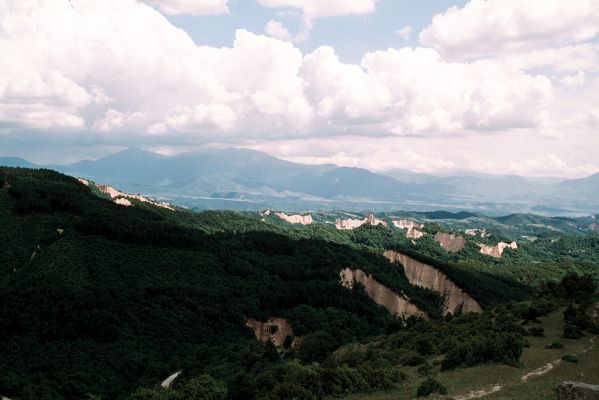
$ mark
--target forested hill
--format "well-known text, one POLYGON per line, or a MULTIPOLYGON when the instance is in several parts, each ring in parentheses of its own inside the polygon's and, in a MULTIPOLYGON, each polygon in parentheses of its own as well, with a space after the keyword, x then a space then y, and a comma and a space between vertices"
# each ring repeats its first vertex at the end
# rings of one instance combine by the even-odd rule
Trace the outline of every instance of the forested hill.
MULTIPOLYGON (((491 266, 434 256, 439 252, 424 245, 420 254, 403 234, 369 225, 352 231, 340 231, 321 225, 298 229, 261 221, 258 216, 221 212, 194 213, 183 210, 171 210, 134 200, 129 208, 107 200, 77 179, 51 171, 0 167, 0 392, 12 399, 180 399, 195 398, 268 399, 336 397, 350 393, 392 388, 403 379, 401 365, 415 362, 417 344, 407 339, 394 352, 393 360, 373 356, 358 362, 335 362, 334 352, 342 346, 403 333, 411 337, 423 329, 434 331, 447 340, 463 340, 463 332, 476 332, 492 339, 493 348, 483 360, 452 359, 447 368, 481 362, 518 363, 522 332, 511 318, 490 318, 486 312, 513 301, 523 301, 535 295, 534 281, 519 268, 494 271, 491 266), (485 314, 442 317, 440 294, 410 284, 402 269, 382 256, 384 248, 403 249, 445 271, 483 306, 485 314), (359 269, 395 293, 405 297, 431 318, 431 322, 396 317, 372 300, 359 283, 351 291, 339 284, 341 269, 359 269), (273 317, 287 319, 298 340, 276 349, 270 341, 260 342, 246 324, 249 318, 264 322, 273 317), (183 373, 170 392, 154 387, 169 375, 182 369, 183 373), (201 397, 198 393, 213 393, 215 397, 201 397), (307 375, 319 381, 300 380, 307 375), (480 290, 485 287, 502 290, 480 290)), ((452 344, 438 344, 429 356, 445 354, 452 344)), ((546 277, 558 279, 566 272, 554 266, 546 277)), ((586 264, 572 263, 572 268, 583 268, 586 264)))

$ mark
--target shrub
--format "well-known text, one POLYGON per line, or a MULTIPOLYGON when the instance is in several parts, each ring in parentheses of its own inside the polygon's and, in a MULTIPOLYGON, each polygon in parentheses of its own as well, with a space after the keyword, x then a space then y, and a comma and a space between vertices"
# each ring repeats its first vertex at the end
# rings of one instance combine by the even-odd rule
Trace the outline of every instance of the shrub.
POLYGON ((432 394, 435 393, 443 394, 447 394, 447 390, 446 387, 433 378, 429 377, 423 382, 420 385, 417 389, 417 397, 427 397, 432 394))
POLYGON ((529 334, 534 337, 543 337, 545 336, 543 327, 530 327, 528 331, 529 334))
POLYGON ((562 360, 563 360, 567 362, 574 363, 578 363, 578 360, 576 356, 569 354, 562 356, 562 360))
POLYGON ((425 376, 427 376, 431 374, 433 367, 429 364, 427 363, 420 366, 417 371, 420 375, 425 376))
POLYGON ((422 356, 418 354, 411 354, 402 358, 402 364, 408 366, 416 366, 424 364, 427 360, 422 356))

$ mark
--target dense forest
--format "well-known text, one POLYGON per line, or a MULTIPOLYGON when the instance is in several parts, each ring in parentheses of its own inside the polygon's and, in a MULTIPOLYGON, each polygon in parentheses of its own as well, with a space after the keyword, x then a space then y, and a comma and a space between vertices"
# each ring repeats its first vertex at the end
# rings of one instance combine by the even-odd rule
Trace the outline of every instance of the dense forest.
MULTIPOLYGON (((416 365, 422 370, 423 390, 442 391, 429 373, 434 359, 440 359, 440 369, 448 370, 486 363, 517 365, 529 331, 521 323, 568 305, 563 334, 572 337, 597 328, 583 314, 596 294, 596 280, 599 275, 599 235, 564 236, 533 241, 497 260, 480 254, 471 240, 461 252, 447 253, 429 235, 413 243, 400 230, 370 225, 342 232, 324 224, 298 227, 262 219, 259 215, 216 211, 167 210, 136 201, 131 208, 115 204, 76 179, 50 170, 0 168, 0 394, 13 399, 321 399, 392 388, 406 378, 402 368, 416 365), (394 249, 437 268, 480 303, 483 314, 441 315, 442 295, 411 284, 402 270, 381 255, 385 249, 394 249), (399 318, 375 303, 360 284, 351 291, 341 285, 339 272, 345 268, 360 269, 425 312, 431 319, 399 318), (270 341, 260 342, 245 322, 250 318, 264 322, 273 316, 287 319, 299 341, 277 348, 270 341), (175 371, 183 371, 168 391, 158 384, 175 371)), ((433 224, 426 229, 444 229, 433 224)))

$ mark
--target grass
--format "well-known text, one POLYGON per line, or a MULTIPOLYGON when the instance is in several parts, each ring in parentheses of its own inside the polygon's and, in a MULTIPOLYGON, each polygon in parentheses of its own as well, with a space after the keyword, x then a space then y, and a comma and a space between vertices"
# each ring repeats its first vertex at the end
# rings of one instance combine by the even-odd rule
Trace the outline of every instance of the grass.
MULTIPOLYGON (((588 335, 576 340, 562 338, 563 320, 563 308, 540 320, 545 331, 545 337, 527 337, 531 347, 524 349, 521 359, 521 366, 517 368, 503 365, 487 364, 469 368, 459 368, 453 371, 441 372, 437 366, 433 371, 434 377, 448 388, 448 396, 432 396, 428 399, 451 399, 475 390, 488 389, 497 384, 502 386, 502 390, 483 396, 484 400, 513 399, 553 399, 555 387, 564 380, 580 381, 593 384, 599 384, 599 337, 588 335), (559 362, 545 374, 531 377, 524 383, 521 379, 524 375, 559 359, 559 362), (569 363, 560 359, 567 354, 577 355, 578 363, 569 363), (548 349, 544 347, 554 342, 564 343, 564 349, 548 349)), ((403 370, 407 376, 405 383, 400 384, 396 390, 350 396, 348 400, 391 400, 416 398, 416 389, 425 378, 416 373, 416 367, 403 370)))

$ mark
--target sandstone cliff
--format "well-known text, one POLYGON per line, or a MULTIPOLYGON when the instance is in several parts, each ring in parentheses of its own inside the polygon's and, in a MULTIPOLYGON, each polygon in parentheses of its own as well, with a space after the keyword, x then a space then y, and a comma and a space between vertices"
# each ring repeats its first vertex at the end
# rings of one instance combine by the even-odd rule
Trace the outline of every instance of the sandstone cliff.
POLYGON ((419 238, 425 235, 425 233, 415 228, 409 228, 406 234, 407 237, 410 238, 419 238))
POLYGON ((365 224, 376 225, 383 224, 381 225, 387 226, 386 222, 382 220, 376 218, 373 214, 369 214, 368 217, 360 220, 356 219, 352 219, 338 220, 334 223, 337 229, 342 229, 349 230, 357 228, 365 224))
POLYGON ((428 319, 427 314, 412 303, 404 296, 398 294, 389 289, 361 270, 352 270, 347 268, 340 271, 341 284, 345 287, 351 289, 354 285, 357 282, 363 285, 369 297, 376 303, 386 308, 392 314, 397 316, 406 318, 410 316, 416 316, 424 319, 428 319))
POLYGON ((441 232, 437 232, 433 238, 446 250, 452 252, 458 251, 463 249, 465 245, 466 241, 464 237, 460 235, 441 232))
POLYGON ((427 288, 436 292, 443 296, 445 300, 442 311, 444 315, 450 313, 454 314, 461 306, 462 312, 482 312, 480 305, 439 270, 429 265, 416 260, 408 256, 398 252, 389 250, 384 252, 384 256, 392 262, 399 262, 403 266, 405 274, 411 284, 417 286, 427 288))
POLYGON ((96 184, 88 180, 82 178, 78 178, 79 182, 87 186, 91 186, 92 185, 102 192, 108 195, 113 199, 114 203, 125 206, 131 206, 132 204, 131 199, 135 199, 142 202, 150 204, 154 206, 171 210, 175 209, 170 205, 168 203, 160 202, 150 199, 138 194, 131 194, 120 191, 116 189, 109 185, 96 184))
POLYGON ((484 237, 489 236, 485 229, 476 229, 472 228, 474 229, 467 229, 463 232, 466 234, 473 236, 477 236, 484 237))
POLYGON ((399 220, 393 220, 392 222, 395 227, 402 229, 409 229, 413 228, 418 229, 422 229, 424 226, 424 224, 420 224, 408 219, 401 219, 399 220))
POLYGON ((247 326, 253 329, 257 339, 264 342, 271 341, 275 346, 280 347, 284 346, 285 340, 288 336, 292 338, 295 336, 292 327, 286 319, 273 317, 264 322, 253 319, 248 319, 246 323, 247 326))
POLYGON ((302 215, 296 214, 292 215, 288 215, 282 212, 278 212, 274 214, 281 219, 282 219, 289 223, 293 224, 297 224, 308 225, 313 223, 313 220, 311 215, 302 215))
POLYGON ((500 242, 496 246, 491 246, 483 244, 479 244, 480 249, 480 253, 488 255, 497 258, 501 258, 503 253, 506 248, 514 249, 518 249, 517 243, 514 241, 510 243, 500 242))

